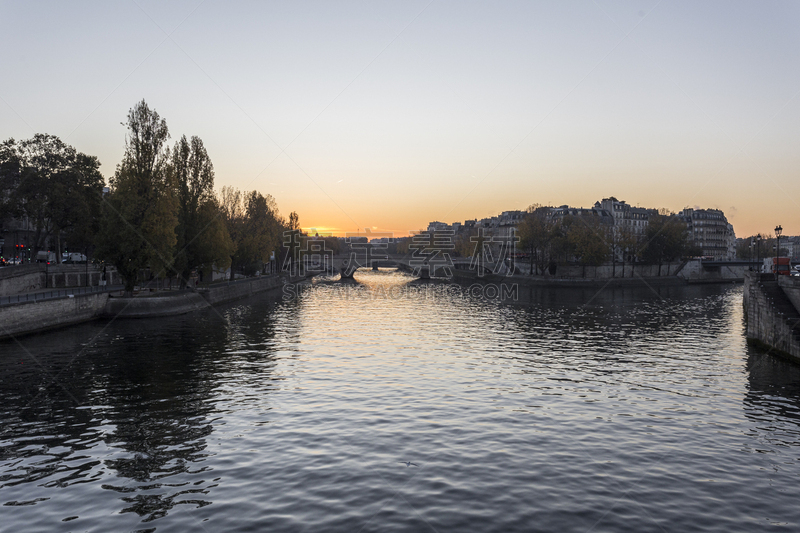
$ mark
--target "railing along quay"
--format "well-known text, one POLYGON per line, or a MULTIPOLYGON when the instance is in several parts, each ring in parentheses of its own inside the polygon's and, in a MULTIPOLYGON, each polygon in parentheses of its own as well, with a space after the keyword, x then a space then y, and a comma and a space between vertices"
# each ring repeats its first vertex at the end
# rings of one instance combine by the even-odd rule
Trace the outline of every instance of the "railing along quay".
POLYGON ((114 286, 106 286, 78 287, 47 291, 40 292, 26 293, 4 297, 0 297, 0 306, 10 305, 20 303, 52 300, 62 298, 73 297, 77 295, 118 291, 124 289, 124 285, 118 285, 114 286))

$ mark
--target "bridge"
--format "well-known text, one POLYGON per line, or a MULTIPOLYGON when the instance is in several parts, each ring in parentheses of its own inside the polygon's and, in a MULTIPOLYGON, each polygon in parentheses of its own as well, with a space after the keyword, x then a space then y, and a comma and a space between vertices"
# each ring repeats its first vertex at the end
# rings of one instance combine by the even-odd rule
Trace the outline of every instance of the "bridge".
MULTIPOLYGON (((509 274, 511 270, 508 264, 501 262, 492 262, 484 261, 474 264, 472 258, 451 258, 438 255, 426 258, 415 257, 410 254, 385 254, 378 257, 366 258, 361 254, 339 255, 323 257, 323 264, 311 262, 306 269, 310 271, 322 271, 339 272, 344 279, 352 278, 354 273, 360 268, 368 268, 374 270, 381 268, 393 268, 416 275, 421 279, 440 278, 448 278, 456 275, 455 270, 474 275, 488 275, 492 274, 505 275, 509 274), (328 261, 332 261, 331 265, 324 265, 328 261), (315 269, 315 264, 320 267, 315 269)), ((519 273, 518 269, 514 266, 514 272, 519 273)))

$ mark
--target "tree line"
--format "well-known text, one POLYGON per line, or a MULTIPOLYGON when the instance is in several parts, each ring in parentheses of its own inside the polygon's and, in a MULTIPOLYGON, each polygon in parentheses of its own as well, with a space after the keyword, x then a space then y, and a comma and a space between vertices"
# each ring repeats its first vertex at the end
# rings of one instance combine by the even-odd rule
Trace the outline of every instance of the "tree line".
MULTIPOLYGON (((750 260, 760 260, 769 257, 774 257, 776 254, 777 239, 771 234, 758 234, 749 236, 745 238, 737 239, 736 248, 736 256, 741 259, 750 260)), ((785 257, 791 255, 789 247, 785 246, 787 239, 782 238, 780 250, 777 255, 785 257)))
POLYGON ((32 255, 52 244, 61 256, 62 244, 68 240, 70 249, 93 250, 94 256, 115 266, 125 282, 126 291, 130 291, 147 276, 174 280, 183 288, 194 272, 231 269, 231 279, 238 272, 252 274, 262 269, 273 253, 280 259, 285 229, 299 230, 298 214, 292 212, 288 221, 281 217, 274 197, 255 191, 245 192, 225 186, 216 194, 214 190, 214 167, 202 140, 196 136, 182 136, 170 147, 170 134, 166 121, 143 100, 128 111, 124 156, 110 179, 107 194, 97 158, 78 152, 53 135, 37 134, 31 139, 20 142, 10 139, 0 144, 0 220, 27 219, 33 230, 32 255))
POLYGON ((518 227, 519 248, 528 255, 531 273, 538 274, 547 271, 554 275, 558 264, 566 263, 572 258, 584 267, 601 265, 608 262, 612 263, 612 275, 615 275, 616 265, 620 261, 624 272, 625 264, 639 261, 659 265, 659 276, 661 265, 687 255, 700 255, 703 251, 691 246, 686 224, 666 210, 659 210, 658 214, 651 214, 643 234, 636 233, 632 227, 624 225, 620 227, 601 222, 598 217, 567 215, 563 217, 550 217, 550 208, 532 204, 518 227))
MULTIPOLYGON (((530 206, 515 232, 515 251, 524 253, 532 274, 556 273, 558 266, 576 262, 584 268, 584 277, 587 266, 599 266, 610 262, 612 266, 612 276, 616 276, 616 265, 620 263, 624 273, 625 264, 640 262, 658 265, 660 273, 662 265, 684 256, 702 256, 702 249, 691 244, 686 224, 667 209, 661 209, 649 216, 648 223, 643 234, 639 234, 630 226, 615 226, 602 221, 598 215, 569 215, 556 217, 552 216, 552 208, 535 204, 530 206)), ((452 245, 445 248, 435 245, 433 237, 424 248, 429 251, 435 250, 461 257, 469 257, 484 250, 485 241, 493 237, 481 235, 477 227, 453 235, 452 245)), ((397 253, 408 253, 414 246, 410 237, 397 240, 397 253)), ((507 248, 500 253, 508 253, 511 249, 507 248)), ((419 230, 423 235, 429 232, 419 230)))

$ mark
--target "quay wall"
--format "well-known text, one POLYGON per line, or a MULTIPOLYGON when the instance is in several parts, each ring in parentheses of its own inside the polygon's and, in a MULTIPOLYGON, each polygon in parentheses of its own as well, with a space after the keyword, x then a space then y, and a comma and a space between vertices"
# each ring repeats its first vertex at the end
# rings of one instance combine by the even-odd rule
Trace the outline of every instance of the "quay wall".
POLYGON ((288 281, 300 281, 305 278, 290 278, 280 275, 249 279, 195 291, 176 292, 165 296, 146 294, 130 297, 121 297, 111 296, 108 292, 83 294, 54 299, 29 301, 0 306, 0 339, 12 337, 75 324, 103 317, 128 318, 140 318, 179 315, 203 309, 210 306, 243 298, 265 291, 281 287, 288 281))
POLYGON ((90 293, 55 299, 26 302, 4 306, 0 310, 0 338, 4 338, 36 332, 75 324, 92 320, 98 317, 104 310, 109 297, 109 293, 90 293))
MULTIPOLYGON (((662 263, 660 276, 658 265, 626 264, 624 270, 619 263, 615 269, 612 265, 590 266, 583 267, 577 265, 559 266, 556 275, 545 274, 532 276, 528 275, 528 265, 524 265, 523 273, 512 276, 515 282, 535 286, 595 286, 660 285, 675 285, 701 283, 727 283, 744 281, 745 273, 749 271, 749 264, 704 264, 699 260, 691 260, 678 263, 662 263)), ((474 271, 457 268, 453 270, 454 276, 461 278, 479 278, 474 271)), ((481 279, 496 281, 500 277, 487 275, 481 279)), ((523 267, 520 262, 517 267, 523 267)))
POLYGON ((788 299, 772 276, 768 274, 749 273, 745 276, 744 289, 744 306, 746 322, 746 336, 749 343, 757 345, 775 354, 800 362, 800 316, 794 304, 789 303, 788 299))
POLYGON ((199 289, 198 292, 206 302, 211 305, 227 302, 246 297, 268 290, 280 287, 285 283, 288 278, 284 276, 279 275, 277 276, 264 276, 257 278, 231 282, 225 285, 219 285, 206 289, 199 289))
POLYGON ((699 260, 688 260, 685 265, 677 274, 680 277, 690 283, 713 283, 736 282, 743 282, 745 275, 749 270, 751 265, 748 263, 737 264, 732 262, 720 262, 719 264, 709 263, 703 263, 699 260))
MULTIPOLYGON (((546 274, 542 277, 553 279, 600 279, 605 280, 612 279, 663 277, 674 275, 682 267, 680 262, 665 263, 661 265, 660 274, 658 265, 643 264, 637 263, 633 264, 627 263, 623 266, 621 262, 616 264, 605 264, 597 266, 565 265, 559 265, 555 275, 546 274)), ((519 261, 516 266, 526 274, 529 270, 529 265, 524 265, 519 261)))
POLYGON ((152 295, 125 297, 113 297, 109 299, 103 315, 107 317, 126 318, 143 318, 184 314, 219 304, 247 297, 282 286, 288 278, 286 276, 278 275, 245 279, 195 290, 163 295, 152 295))
POLYGON ((792 303, 796 309, 800 311, 800 277, 783 276, 779 276, 779 285, 785 294, 792 303))
POLYGON ((142 318, 177 315, 184 314, 210 306, 197 292, 181 292, 164 296, 154 296, 110 297, 102 314, 106 318, 142 318))
MULTIPOLYGON (((57 265, 29 264, 6 267, 0 269, 0 297, 48 289, 59 289, 75 287, 96 286, 100 285, 102 275, 102 271, 97 265, 89 265, 88 271, 86 265, 57 265)), ((114 268, 107 268, 106 275, 107 285, 117 285, 122 283, 121 278, 114 268)))

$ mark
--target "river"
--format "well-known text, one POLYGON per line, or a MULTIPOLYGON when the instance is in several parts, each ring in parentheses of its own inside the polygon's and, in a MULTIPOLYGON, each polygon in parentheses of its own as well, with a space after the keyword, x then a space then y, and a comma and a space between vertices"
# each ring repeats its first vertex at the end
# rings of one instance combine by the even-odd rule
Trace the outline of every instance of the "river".
POLYGON ((741 285, 624 289, 519 289, 516 298, 492 298, 493 294, 437 282, 423 283, 399 272, 359 270, 353 283, 324 279, 180 317, 96 322, 0 343, 0 530, 37 532, 444 531, 508 532, 517 531, 797 531, 800 527, 800 368, 745 345, 741 285))

